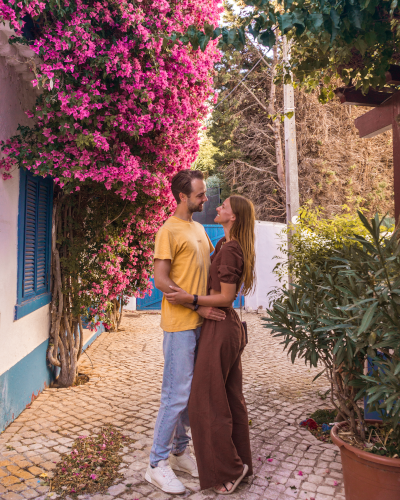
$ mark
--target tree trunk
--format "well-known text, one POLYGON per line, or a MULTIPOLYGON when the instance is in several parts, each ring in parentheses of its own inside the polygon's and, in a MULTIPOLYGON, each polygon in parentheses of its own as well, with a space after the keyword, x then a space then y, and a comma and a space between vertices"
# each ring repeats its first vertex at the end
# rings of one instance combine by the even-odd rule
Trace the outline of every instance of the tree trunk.
MULTIPOLYGON (((60 368, 60 372, 56 382, 59 387, 69 387, 73 385, 76 379, 80 356, 82 351, 83 339, 83 330, 80 316, 76 317, 72 315, 71 307, 73 303, 72 288, 66 278, 62 276, 62 270, 60 260, 60 249, 57 240, 60 234, 68 235, 73 240, 72 228, 68 226, 68 209, 62 204, 66 197, 54 198, 52 228, 52 291, 51 314, 50 344, 47 354, 48 361, 53 365, 60 368)), ((67 257, 67 250, 65 246, 61 249, 63 257, 67 257)))
POLYGON ((110 312, 109 313, 109 319, 110 331, 118 331, 120 325, 122 320, 123 310, 123 297, 118 297, 112 301, 112 308, 110 312))
POLYGON ((124 299, 125 298, 121 297, 119 299, 119 310, 117 318, 117 329, 118 331, 122 320, 123 312, 124 299))

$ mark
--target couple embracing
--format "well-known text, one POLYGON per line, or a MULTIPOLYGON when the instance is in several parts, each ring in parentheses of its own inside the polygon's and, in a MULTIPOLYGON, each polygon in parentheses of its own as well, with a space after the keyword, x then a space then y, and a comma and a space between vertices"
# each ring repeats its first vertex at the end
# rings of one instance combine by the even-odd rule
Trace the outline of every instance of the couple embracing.
POLYGON ((242 390, 242 374, 241 355, 246 343, 246 335, 242 324, 232 305, 241 287, 246 295, 252 288, 254 281, 254 209, 252 203, 244 197, 234 195, 227 199, 217 210, 215 221, 223 226, 225 235, 218 243, 210 260, 210 254, 214 248, 202 225, 192 220, 192 213, 201 211, 206 200, 206 185, 201 171, 185 170, 173 176, 171 187, 177 206, 174 215, 167 220, 156 236, 154 263, 155 286, 164 293, 161 314, 161 326, 164 331, 163 350, 165 359, 160 409, 157 417, 149 464, 145 477, 148 482, 171 494, 185 493, 185 487, 172 470, 184 471, 200 479, 201 490, 213 487, 218 494, 231 494, 244 477, 252 475, 248 414, 242 390), (189 453, 189 421, 191 429, 196 459, 189 453))

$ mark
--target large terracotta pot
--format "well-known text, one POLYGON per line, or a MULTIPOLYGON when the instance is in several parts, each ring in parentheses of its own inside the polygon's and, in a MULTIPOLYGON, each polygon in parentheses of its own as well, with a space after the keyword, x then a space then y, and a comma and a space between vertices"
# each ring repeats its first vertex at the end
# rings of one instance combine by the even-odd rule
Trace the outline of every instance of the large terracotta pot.
MULTIPOLYGON (((342 422, 335 425, 331 431, 332 442, 340 448, 344 480, 345 494, 346 500, 400 500, 400 459, 383 457, 360 450, 350 445, 338 437, 338 429, 342 426, 346 425, 346 422, 342 422)), ((366 420, 367 423, 380 422, 376 420, 366 420)))

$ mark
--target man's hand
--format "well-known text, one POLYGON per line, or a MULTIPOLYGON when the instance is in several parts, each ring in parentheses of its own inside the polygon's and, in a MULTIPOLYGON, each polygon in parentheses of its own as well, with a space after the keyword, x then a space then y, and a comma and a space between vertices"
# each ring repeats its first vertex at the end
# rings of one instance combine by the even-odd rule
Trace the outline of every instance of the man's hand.
POLYGON ((217 308, 204 306, 200 306, 197 310, 197 313, 204 318, 207 319, 218 321, 220 321, 224 320, 226 316, 225 312, 217 308))

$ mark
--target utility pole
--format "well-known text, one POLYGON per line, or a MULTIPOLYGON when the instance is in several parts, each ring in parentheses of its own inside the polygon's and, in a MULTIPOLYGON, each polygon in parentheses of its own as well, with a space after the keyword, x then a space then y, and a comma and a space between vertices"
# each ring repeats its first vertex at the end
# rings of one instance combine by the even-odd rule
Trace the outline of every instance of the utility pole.
MULTIPOLYGON (((286 207, 288 230, 288 239, 289 263, 291 259, 291 244, 290 240, 293 233, 293 227, 289 226, 296 223, 296 218, 298 214, 299 206, 298 169, 296 135, 295 117, 294 94, 294 90, 292 85, 284 84, 284 114, 292 112, 291 118, 285 116, 284 121, 285 151, 286 198, 286 207)), ((284 64, 288 63, 288 57, 287 38, 283 35, 283 58, 284 64)), ((289 289, 292 289, 292 276, 289 269, 288 280, 289 289)))
MULTIPOLYGON (((296 137, 295 115, 294 96, 294 90, 292 85, 284 84, 284 114, 292 112, 293 114, 291 118, 285 116, 284 121, 285 151, 285 164, 286 186, 286 203, 287 223, 296 223, 294 217, 298 216, 299 204, 298 170, 296 137)), ((286 36, 283 36, 283 56, 284 64, 288 63, 288 52, 286 36)))

